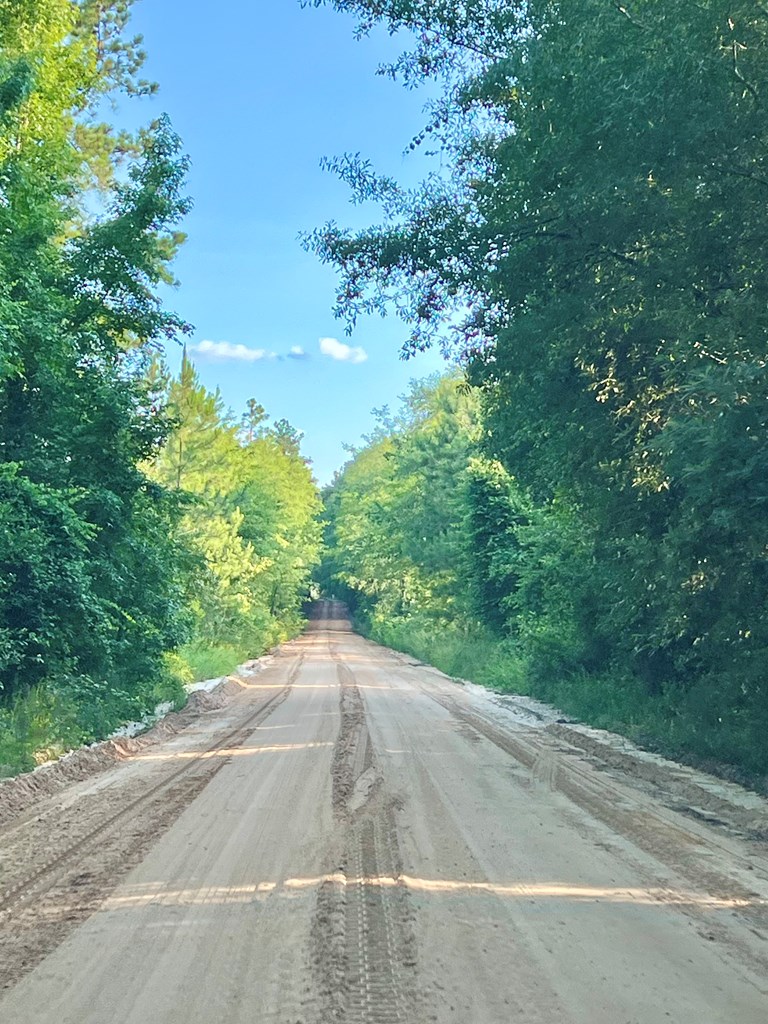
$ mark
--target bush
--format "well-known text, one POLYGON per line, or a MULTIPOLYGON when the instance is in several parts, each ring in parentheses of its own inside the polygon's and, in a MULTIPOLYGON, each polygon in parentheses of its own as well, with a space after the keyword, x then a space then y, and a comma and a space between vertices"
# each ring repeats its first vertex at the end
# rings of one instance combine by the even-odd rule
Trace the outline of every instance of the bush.
POLYGON ((372 639, 394 649, 406 652, 418 659, 436 667, 450 676, 464 679, 505 692, 527 692, 523 662, 508 641, 500 641, 478 624, 463 624, 423 618, 410 618, 385 623, 374 621, 368 633, 372 639))
POLYGON ((189 682, 198 682, 223 676, 231 672, 251 655, 246 647, 225 644, 213 645, 193 644, 182 648, 179 653, 179 657, 184 667, 189 682))

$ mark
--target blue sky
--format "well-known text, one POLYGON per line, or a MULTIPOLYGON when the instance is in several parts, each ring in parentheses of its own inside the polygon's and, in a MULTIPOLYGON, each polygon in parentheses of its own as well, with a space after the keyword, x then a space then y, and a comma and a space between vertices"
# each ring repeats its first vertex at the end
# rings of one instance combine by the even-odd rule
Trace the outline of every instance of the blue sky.
MULTIPOLYGON (((329 9, 302 9, 297 0, 232 0, 217 7, 201 0, 141 0, 134 7, 133 30, 143 33, 148 54, 147 75, 161 83, 158 98, 133 102, 118 115, 127 122, 142 124, 161 111, 168 112, 193 162, 188 186, 196 207, 183 226, 190 236, 174 267, 182 284, 168 296, 168 304, 196 327, 190 345, 201 379, 210 388, 220 387, 225 402, 239 413, 249 397, 256 397, 274 419, 285 417, 306 434, 303 448, 323 484, 346 459, 342 444, 355 443, 372 427, 371 408, 395 404, 411 378, 426 376, 445 365, 436 352, 403 362, 398 353, 408 329, 394 317, 367 319, 349 338, 331 313, 336 283, 335 273, 301 248, 296 236, 329 220, 360 227, 376 220, 376 209, 350 206, 348 188, 320 168, 321 157, 360 151, 377 169, 409 183, 425 172, 424 158, 404 158, 403 150, 422 125, 425 96, 375 75, 376 65, 400 52, 400 44, 383 33, 359 42, 353 38, 354 21, 329 9)), ((171 348, 168 359, 175 369, 181 353, 171 348)))

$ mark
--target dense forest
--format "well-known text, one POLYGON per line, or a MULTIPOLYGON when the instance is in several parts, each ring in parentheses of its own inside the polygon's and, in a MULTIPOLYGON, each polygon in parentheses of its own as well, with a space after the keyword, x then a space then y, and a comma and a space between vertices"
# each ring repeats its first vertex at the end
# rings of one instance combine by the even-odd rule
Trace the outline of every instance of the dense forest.
POLYGON ((158 288, 172 280, 170 261, 183 238, 178 225, 190 206, 184 188, 187 161, 168 120, 163 117, 132 136, 104 120, 114 98, 147 96, 157 87, 141 77, 144 52, 129 30, 131 0, 14 0, 0 5, 0 773, 19 769, 153 709, 159 700, 182 700, 182 683, 201 673, 222 671, 296 631, 319 546, 317 492, 294 430, 284 421, 271 425, 255 399, 239 422, 202 386, 185 358, 179 379, 171 381, 160 357, 164 342, 182 339, 190 328, 162 305, 158 288))
POLYGON ((501 0, 334 0, 329 5, 357 16, 361 34, 383 25, 410 45, 399 60, 379 70, 412 86, 432 79, 441 91, 412 147, 440 154, 439 168, 417 189, 404 189, 356 156, 331 161, 358 201, 379 203, 380 222, 359 233, 329 223, 306 242, 339 272, 338 311, 352 326, 362 314, 396 310, 410 326, 405 355, 437 343, 460 365, 468 383, 453 377, 416 388, 346 467, 328 494, 329 582, 347 593, 372 634, 457 672, 557 700, 566 709, 677 751, 768 772, 768 460, 766 366, 768 351, 768 126, 763 105, 768 94, 768 13, 754 3, 569 0, 510 4, 501 0))

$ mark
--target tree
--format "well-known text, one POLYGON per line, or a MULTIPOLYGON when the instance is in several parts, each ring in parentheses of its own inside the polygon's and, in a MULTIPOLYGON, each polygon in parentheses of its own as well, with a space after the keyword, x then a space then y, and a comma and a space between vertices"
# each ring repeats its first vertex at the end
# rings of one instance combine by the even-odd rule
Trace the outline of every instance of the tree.
POLYGON ((530 503, 520 491, 515 482, 499 463, 476 457, 469 462, 466 495, 466 517, 464 525, 466 532, 466 572, 471 588, 472 606, 478 618, 502 636, 509 629, 516 595, 519 588, 522 558, 521 530, 530 523, 530 503))
POLYGON ((149 470, 159 483, 177 490, 184 512, 174 538, 181 550, 189 553, 184 603, 192 609, 194 620, 193 643, 235 646, 252 655, 288 636, 299 627, 301 606, 308 592, 319 549, 318 498, 316 486, 298 448, 299 438, 291 428, 268 429, 259 425, 268 419, 264 408, 251 398, 240 429, 225 411, 219 394, 209 392, 202 384, 185 351, 179 376, 168 384, 167 401, 173 427, 166 445, 149 470))
POLYGON ((745 494, 759 500, 760 448, 766 442, 761 380, 768 355, 768 278, 762 252, 766 226, 766 128, 761 106, 768 87, 768 23, 762 10, 743 2, 605 4, 598 0, 510 5, 497 0, 468 0, 459 4, 413 0, 334 0, 333 7, 358 15, 361 33, 380 23, 405 34, 413 46, 387 70, 411 84, 432 76, 446 85, 415 145, 436 139, 446 169, 409 192, 352 158, 331 162, 357 196, 381 203, 382 223, 357 233, 328 224, 307 242, 341 273, 337 309, 352 326, 360 313, 395 307, 412 326, 407 352, 438 341, 463 355, 471 381, 483 390, 485 418, 484 453, 517 479, 540 513, 531 523, 516 613, 531 640, 560 631, 573 651, 569 670, 630 670, 653 698, 682 700, 698 686, 720 713, 708 722, 714 750, 739 716, 765 720, 768 690, 753 674, 766 652, 762 611, 768 602, 763 560, 766 527, 745 494))
POLYGON ((249 444, 253 442, 261 426, 268 418, 266 411, 253 397, 246 402, 246 411, 242 417, 242 429, 244 440, 249 444))
MULTIPOLYGON (((0 600, 0 684, 5 702, 39 684, 68 699, 84 736, 148 705, 164 672, 164 655, 183 637, 177 559, 169 537, 175 514, 173 501, 138 468, 158 450, 168 428, 164 413, 152 400, 144 377, 154 344, 186 329, 179 319, 162 307, 154 287, 165 278, 177 238, 174 228, 189 206, 182 189, 186 167, 179 141, 164 118, 144 133, 124 178, 104 184, 102 217, 86 219, 82 199, 88 153, 79 149, 77 128, 90 104, 117 85, 100 61, 95 39, 79 30, 82 7, 67 0, 6 4, 0 12, 0 302, 0 468, 4 505, 0 560, 6 576, 0 600), (111 711, 97 723, 94 709, 111 701, 111 711)), ((117 6, 102 4, 105 18, 117 6)), ((118 47, 117 27, 110 36, 118 47)))
POLYGON ((477 437, 477 403, 456 374, 416 383, 404 398, 402 413, 374 435, 366 447, 357 452, 324 497, 329 521, 327 586, 344 588, 362 615, 378 618, 417 615, 449 617, 463 606, 461 572, 463 548, 462 525, 466 513, 465 492, 468 465, 477 437))

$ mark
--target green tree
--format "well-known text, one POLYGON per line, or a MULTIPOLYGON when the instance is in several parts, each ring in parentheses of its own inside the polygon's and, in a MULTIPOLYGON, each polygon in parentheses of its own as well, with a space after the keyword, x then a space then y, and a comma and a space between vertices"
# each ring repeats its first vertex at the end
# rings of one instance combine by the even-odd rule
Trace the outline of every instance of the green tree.
POLYGON ((530 522, 530 503, 520 491, 515 482, 499 463, 476 457, 470 460, 466 488, 465 550, 466 574, 470 584, 472 605, 477 617, 502 636, 509 628, 514 599, 519 587, 522 557, 520 531, 530 522))
POLYGON ((353 324, 360 313, 396 308, 412 326, 407 352, 438 341, 463 355, 472 381, 484 391, 484 454, 516 478, 534 504, 529 528, 511 531, 510 562, 522 544, 522 575, 511 610, 530 655, 562 672, 630 671, 654 701, 672 700, 690 716, 698 714, 692 693, 701 692, 712 751, 732 742, 731 725, 768 714, 768 690, 753 669, 765 657, 765 526, 760 514, 760 446, 765 444, 762 379, 768 354, 767 280, 761 242, 765 233, 766 127, 761 104, 768 88, 768 23, 762 10, 743 2, 605 4, 598 0, 511 5, 495 0, 451 4, 424 0, 333 0, 330 6, 358 16, 361 33, 381 23, 411 41, 411 48, 387 70, 412 85, 430 76, 446 85, 414 147, 435 139, 446 170, 408 191, 353 158, 330 161, 358 198, 373 199, 383 207, 381 223, 358 233, 327 224, 307 241, 341 273, 337 310, 353 324), (566 638, 555 659, 543 656, 558 634, 566 638))
POLYGON ((78 31, 81 7, 66 0, 27 0, 0 8, 0 466, 4 507, 0 559, 5 574, 0 603, 0 685, 5 702, 39 685, 73 703, 81 735, 89 735, 149 705, 164 674, 164 655, 181 637, 177 559, 169 538, 175 514, 172 501, 138 467, 157 452, 168 427, 163 411, 153 403, 144 376, 153 345, 184 330, 184 324, 161 305, 154 287, 165 278, 176 240, 175 227, 189 206, 182 192, 186 165, 178 140, 164 118, 144 134, 125 177, 104 187, 104 215, 91 221, 83 217, 83 182, 88 155, 77 146, 77 125, 87 106, 112 88, 99 61, 94 40, 78 31))
POLYGON ((252 655, 296 632, 318 554, 320 539, 318 522, 319 500, 309 467, 300 454, 298 434, 280 423, 275 430, 261 426, 268 418, 262 406, 250 399, 240 428, 225 411, 219 394, 206 391, 185 351, 179 377, 168 384, 167 403, 173 427, 166 445, 149 470, 158 482, 177 491, 184 511, 175 539, 182 550, 189 552, 185 602, 194 616, 193 643, 215 646, 233 645, 252 655))
POLYGON ((476 397, 467 390, 457 374, 414 384, 403 402, 403 410, 393 421, 384 413, 382 426, 344 469, 325 497, 330 526, 328 535, 331 587, 341 584, 362 615, 384 619, 390 616, 428 615, 448 618, 464 605, 461 572, 463 545, 462 525, 466 512, 464 493, 470 456, 475 450, 478 429, 476 397))

